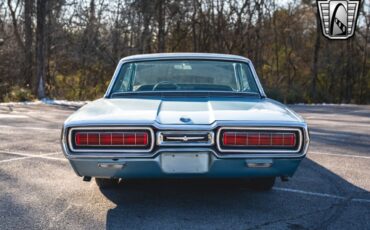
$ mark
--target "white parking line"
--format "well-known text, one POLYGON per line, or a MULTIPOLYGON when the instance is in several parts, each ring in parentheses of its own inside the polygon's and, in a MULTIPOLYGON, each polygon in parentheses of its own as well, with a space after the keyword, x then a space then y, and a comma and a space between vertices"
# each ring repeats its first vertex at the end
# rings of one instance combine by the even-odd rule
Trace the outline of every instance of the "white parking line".
POLYGON ((308 154, 324 155, 332 156, 343 157, 358 158, 366 159, 370 159, 370 156, 353 155, 345 154, 337 154, 333 153, 321 152, 315 152, 309 151, 308 154))
POLYGON ((11 155, 13 155, 22 156, 16 158, 8 159, 0 161, 0 163, 10 162, 13 161, 26 159, 33 158, 38 158, 56 160, 63 161, 67 161, 67 159, 61 158, 49 157, 52 155, 60 154, 60 152, 49 153, 45 154, 32 154, 17 152, 4 151, 0 151, 0 153, 11 155))
POLYGON ((61 128, 53 128, 39 127, 23 126, 17 127, 17 126, 1 125, 0 124, 0 128, 11 129, 17 129, 21 130, 25 129, 36 130, 42 130, 46 131, 53 130, 59 130, 60 132, 61 128))
POLYGON ((23 115, 8 114, 0 114, 0 118, 29 118, 27 116, 23 115))
POLYGON ((53 155, 59 154, 62 152, 58 152, 44 153, 39 152, 37 153, 38 152, 32 153, 25 153, 21 152, 9 151, 0 150, 0 153, 9 154, 7 155, 12 155, 27 156, 27 157, 29 156, 33 157, 38 156, 44 155, 42 156, 53 155))
POLYGON ((322 197, 337 199, 343 200, 347 200, 357 202, 366 203, 370 203, 370 199, 354 198, 347 197, 335 195, 333 194, 323 193, 307 191, 294 189, 277 187, 273 187, 273 190, 286 192, 297 193, 307 195, 322 197))
POLYGON ((26 159, 32 158, 34 158, 30 156, 28 157, 21 157, 9 159, 0 161, 0 163, 4 163, 18 160, 26 159))

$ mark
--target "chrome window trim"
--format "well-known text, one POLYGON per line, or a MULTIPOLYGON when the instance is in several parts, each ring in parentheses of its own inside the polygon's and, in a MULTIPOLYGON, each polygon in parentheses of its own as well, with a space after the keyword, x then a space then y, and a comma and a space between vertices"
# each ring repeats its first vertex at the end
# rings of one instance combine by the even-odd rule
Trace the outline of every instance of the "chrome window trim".
POLYGON ((297 128, 272 127, 229 127, 225 126, 218 129, 216 138, 217 148, 221 153, 243 152, 244 153, 252 153, 256 152, 261 153, 296 153, 300 152, 302 147, 303 141, 303 135, 301 129, 297 128), (221 143, 221 134, 222 130, 255 130, 260 131, 258 130, 267 131, 298 131, 299 141, 297 149, 293 150, 281 149, 228 149, 222 148, 221 143))
POLYGON ((156 142, 158 146, 210 146, 214 145, 214 132, 212 131, 206 131, 202 130, 192 131, 187 130, 181 131, 182 130, 177 130, 175 131, 158 131, 157 134, 156 142), (203 133, 209 135, 211 135, 211 137, 209 141, 205 143, 196 143, 174 142, 169 142, 169 143, 162 140, 161 135, 165 133, 166 134, 170 134, 187 135, 203 133))
POLYGON ((95 152, 93 153, 102 152, 118 152, 122 153, 133 152, 138 152, 145 153, 150 152, 153 150, 155 141, 153 129, 148 127, 125 126, 114 127, 106 126, 105 126, 99 126, 95 127, 73 127, 69 128, 68 135, 68 147, 71 151, 75 153, 84 152, 95 152), (94 130, 144 130, 149 131, 151 139, 151 142, 148 149, 125 149, 127 148, 119 149, 77 149, 73 148, 72 139, 72 131, 76 131, 74 130, 81 130, 83 131, 94 130))

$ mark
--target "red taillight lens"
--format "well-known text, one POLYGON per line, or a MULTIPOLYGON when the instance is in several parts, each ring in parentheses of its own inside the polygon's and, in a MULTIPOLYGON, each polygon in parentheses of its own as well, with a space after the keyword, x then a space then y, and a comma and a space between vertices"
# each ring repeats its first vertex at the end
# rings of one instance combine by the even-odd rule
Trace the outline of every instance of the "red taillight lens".
POLYGON ((129 146, 144 146, 148 145, 149 141, 149 136, 147 132, 75 132, 75 145, 78 146, 124 146, 122 147, 129 146))
POLYGON ((263 146, 270 147, 294 147, 296 144, 296 134, 287 132, 286 133, 276 132, 257 132, 253 131, 247 132, 233 132, 229 131, 223 133, 222 138, 222 144, 225 146, 230 146, 263 147, 263 146))

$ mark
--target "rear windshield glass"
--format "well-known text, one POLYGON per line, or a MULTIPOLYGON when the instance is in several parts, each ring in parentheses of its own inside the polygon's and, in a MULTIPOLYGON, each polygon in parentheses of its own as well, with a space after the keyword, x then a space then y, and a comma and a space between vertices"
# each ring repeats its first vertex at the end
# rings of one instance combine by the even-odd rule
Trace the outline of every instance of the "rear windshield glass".
POLYGON ((128 92, 153 91, 220 91, 243 92, 248 92, 259 93, 251 71, 247 63, 238 62, 203 60, 161 60, 159 61, 154 61, 132 62, 123 64, 116 79, 111 93, 128 92))

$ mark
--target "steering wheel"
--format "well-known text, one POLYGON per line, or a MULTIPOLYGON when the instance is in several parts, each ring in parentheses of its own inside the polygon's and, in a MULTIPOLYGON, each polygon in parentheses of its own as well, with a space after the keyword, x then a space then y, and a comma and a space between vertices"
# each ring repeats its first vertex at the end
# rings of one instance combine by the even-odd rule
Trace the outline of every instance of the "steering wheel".
POLYGON ((153 91, 154 91, 161 85, 172 85, 176 87, 176 89, 178 89, 178 85, 175 83, 168 81, 160 81, 162 82, 157 82, 159 83, 155 84, 152 90, 153 91))

